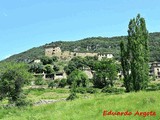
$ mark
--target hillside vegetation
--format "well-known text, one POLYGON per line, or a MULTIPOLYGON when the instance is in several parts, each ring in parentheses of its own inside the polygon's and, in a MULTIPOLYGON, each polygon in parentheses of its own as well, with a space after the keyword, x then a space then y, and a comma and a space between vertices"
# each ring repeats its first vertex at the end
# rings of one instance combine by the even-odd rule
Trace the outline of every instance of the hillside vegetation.
MULTIPOLYGON (((20 108, 14 108, 6 109, 0 108, 0 119, 7 120, 86 120, 84 119, 91 120, 145 120, 143 119, 150 120, 158 120, 160 117, 160 111, 159 107, 160 105, 160 101, 159 97, 160 93, 159 91, 148 92, 140 91, 142 92, 134 93, 130 93, 115 95, 108 95, 101 93, 95 94, 93 95, 89 94, 85 94, 78 99, 77 99, 73 101, 63 101, 46 105, 35 106, 31 107, 24 108, 18 109, 20 108), (132 112, 132 114, 127 116, 121 115, 123 116, 117 116, 109 115, 103 116, 103 111, 105 110, 109 111, 111 110, 114 112, 123 112, 127 111, 132 112), (148 116, 144 113, 147 112, 151 112, 151 111, 156 113, 156 115, 154 116, 148 116), (143 114, 134 116, 134 115, 137 111, 139 112, 143 112, 143 114)), ((31 96, 34 93, 30 93, 31 96)), ((46 92, 45 95, 47 94, 46 92)))
MULTIPOLYGON (((63 41, 58 41, 47 44, 46 45, 55 45, 60 46, 63 51, 68 51, 85 52, 100 52, 111 53, 116 57, 114 58, 119 59, 120 57, 119 52, 120 54, 120 41, 122 40, 126 41, 127 37, 125 36, 121 36, 117 37, 113 37, 109 38, 105 37, 94 37, 82 39, 83 40, 65 42, 63 41)), ((6 59, 5 61, 23 61, 28 62, 34 59, 37 59, 43 56, 44 54, 44 49, 45 45, 39 47, 36 47, 26 51, 19 54, 14 55, 6 59)), ((160 61, 160 47, 159 49, 160 43, 160 32, 156 32, 154 33, 150 33, 149 36, 150 55, 150 61, 160 61)))

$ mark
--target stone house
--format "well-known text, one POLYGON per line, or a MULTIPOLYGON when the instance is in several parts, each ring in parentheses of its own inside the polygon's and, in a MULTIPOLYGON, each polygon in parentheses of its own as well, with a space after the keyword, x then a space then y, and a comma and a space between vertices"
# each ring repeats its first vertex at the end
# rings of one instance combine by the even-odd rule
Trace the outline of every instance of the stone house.
POLYGON ((60 47, 52 46, 46 46, 45 49, 45 56, 46 56, 50 57, 55 56, 59 58, 64 60, 68 60, 72 59, 72 58, 77 56, 84 57, 88 56, 92 57, 97 56, 98 58, 98 60, 100 60, 104 58, 113 58, 113 54, 107 53, 106 54, 94 53, 90 52, 92 53, 86 52, 82 53, 80 52, 76 52, 64 51, 62 52, 60 47))
POLYGON ((54 80, 59 79, 64 79, 62 78, 67 79, 67 76, 65 72, 64 71, 62 72, 57 72, 54 76, 54 80))
POLYGON ((150 68, 149 76, 150 75, 151 76, 155 76, 156 78, 160 78, 160 62, 154 62, 149 64, 150 68))

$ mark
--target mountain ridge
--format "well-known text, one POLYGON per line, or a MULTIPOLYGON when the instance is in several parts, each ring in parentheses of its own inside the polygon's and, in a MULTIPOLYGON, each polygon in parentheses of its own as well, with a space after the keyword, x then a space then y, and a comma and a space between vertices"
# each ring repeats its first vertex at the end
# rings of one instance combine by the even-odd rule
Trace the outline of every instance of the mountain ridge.
MULTIPOLYGON (((38 47, 34 47, 30 49, 25 51, 18 54, 13 55, 8 58, 1 61, 15 61, 20 62, 18 61, 28 62, 33 61, 31 60, 42 58, 40 57, 44 56, 44 50, 46 45, 54 45, 59 46, 62 50, 63 51, 88 52, 104 52, 111 53, 116 57, 114 58, 119 59, 120 57, 120 49, 119 45, 121 40, 127 41, 127 36, 115 36, 113 37, 90 37, 75 41, 57 41, 49 43, 46 44, 38 47)), ((157 47, 160 46, 160 32, 155 32, 153 33, 149 33, 149 47, 151 52, 150 57, 150 61, 160 61, 160 48, 157 47)))

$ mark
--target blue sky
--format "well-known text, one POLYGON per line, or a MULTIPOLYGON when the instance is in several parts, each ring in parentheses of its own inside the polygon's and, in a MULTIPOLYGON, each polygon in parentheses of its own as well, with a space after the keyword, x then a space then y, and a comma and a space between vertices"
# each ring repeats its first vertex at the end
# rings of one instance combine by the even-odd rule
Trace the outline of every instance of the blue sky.
POLYGON ((134 17, 139 13, 145 18, 147 26, 148 32, 160 32, 160 6, 160 1, 156 0, 150 1, 152 0, 0 0, 0 60, 1 60, 11 55, 19 53, 27 50, 33 47, 37 47, 43 44, 61 40, 64 41, 69 41, 82 39, 88 37, 98 36, 109 37, 116 36, 127 35, 128 24, 130 19, 134 17))

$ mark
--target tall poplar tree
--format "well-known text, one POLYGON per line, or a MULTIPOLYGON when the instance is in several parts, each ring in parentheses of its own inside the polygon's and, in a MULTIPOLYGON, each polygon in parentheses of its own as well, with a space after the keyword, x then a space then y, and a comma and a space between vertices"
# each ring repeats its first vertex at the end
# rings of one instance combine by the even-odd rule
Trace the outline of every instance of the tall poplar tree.
POLYGON ((124 85, 126 89, 126 92, 129 92, 133 90, 133 85, 130 73, 130 68, 129 55, 127 50, 126 49, 123 41, 122 40, 120 44, 121 52, 121 64, 123 69, 122 73, 123 71, 124 79, 124 85))
POLYGON ((132 89, 136 91, 142 90, 142 89, 146 88, 148 81, 149 68, 148 66, 149 58, 148 39, 148 32, 146 28, 145 19, 139 16, 141 15, 139 14, 138 13, 137 17, 130 20, 128 28, 128 40, 126 49, 124 46, 124 43, 121 43, 120 48, 121 46, 121 61, 123 70, 124 78, 124 82, 126 89, 126 91, 131 91, 132 89), (127 72, 127 76, 126 74, 127 72))

